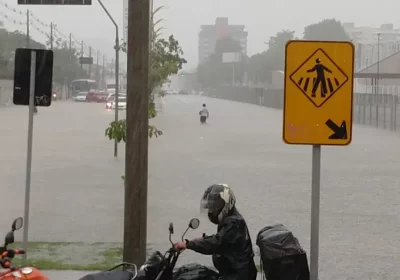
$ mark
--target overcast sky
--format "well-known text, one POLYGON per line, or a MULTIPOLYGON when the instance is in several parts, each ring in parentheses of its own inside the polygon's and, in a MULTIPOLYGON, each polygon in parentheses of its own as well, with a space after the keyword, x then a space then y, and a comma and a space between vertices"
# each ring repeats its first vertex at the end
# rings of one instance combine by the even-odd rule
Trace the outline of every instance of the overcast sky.
MULTIPOLYGON (((396 28, 400 28, 400 18, 398 14, 400 7, 400 0, 382 0, 378 1, 344 0, 327 1, 315 0, 178 0, 155 0, 155 7, 162 5, 167 7, 157 15, 164 19, 165 35, 173 33, 180 42, 185 52, 185 57, 188 61, 187 69, 194 69, 197 65, 197 37, 201 24, 213 24, 216 17, 227 16, 231 24, 244 24, 249 33, 248 46, 249 56, 265 49, 264 43, 272 36, 283 29, 296 30, 298 37, 302 34, 304 26, 321 20, 325 18, 335 18, 342 21, 352 21, 359 25, 368 25, 377 27, 382 23, 393 23, 396 28)), ((10 6, 15 7, 19 10, 30 9, 36 17, 47 23, 55 22, 60 30, 67 35, 71 32, 76 37, 89 43, 95 48, 106 54, 109 59, 113 58, 114 28, 96 0, 94 6, 16 6, 17 0, 0 0, 0 20, 4 20, 4 11, 10 18, 24 20, 21 16, 5 9, 2 4, 6 3, 10 6)), ((122 37, 123 9, 122 0, 102 0, 120 26, 120 32, 122 37)), ((7 27, 18 28, 22 27, 5 20, 7 27)), ((34 37, 43 38, 39 33, 34 30, 32 32, 34 37)))

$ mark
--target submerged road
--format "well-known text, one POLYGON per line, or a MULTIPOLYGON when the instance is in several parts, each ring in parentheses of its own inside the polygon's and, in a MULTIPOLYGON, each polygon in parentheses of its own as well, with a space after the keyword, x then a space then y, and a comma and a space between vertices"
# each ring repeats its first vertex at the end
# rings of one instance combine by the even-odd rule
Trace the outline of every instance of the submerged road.
MULTIPOLYGON (((204 232, 212 233, 215 229, 199 212, 199 200, 206 186, 216 182, 224 182, 232 187, 237 197, 238 207, 248 222, 254 243, 258 231, 266 225, 281 222, 292 230, 306 250, 309 251, 311 188, 311 147, 285 145, 281 139, 282 111, 258 106, 196 96, 169 96, 165 98, 164 110, 153 123, 164 132, 164 136, 150 140, 148 238, 149 245, 162 251, 168 247, 167 229, 169 221, 174 221, 176 234, 183 231, 190 217, 201 217, 200 229, 190 233, 189 237, 199 236, 204 232), (203 102, 207 103, 211 116, 207 125, 199 125, 198 112, 203 102)), ((35 120, 30 231, 30 239, 37 241, 121 242, 123 226, 123 186, 120 176, 124 173, 123 144, 120 145, 121 158, 113 159, 113 143, 104 137, 104 129, 113 118, 113 112, 106 111, 103 104, 83 104, 71 102, 54 102, 51 108, 41 108, 35 120)), ((353 135, 353 143, 347 147, 322 147, 322 160, 320 278, 333 280, 354 279, 398 279, 400 258, 400 228, 399 151, 400 135, 386 131, 356 126, 353 135)), ((3 213, 0 217, 0 232, 5 232, 14 217, 23 215, 27 125, 27 107, 0 108, 0 188, 3 213)), ((187 252, 181 261, 199 261, 207 263, 209 259, 187 252)))

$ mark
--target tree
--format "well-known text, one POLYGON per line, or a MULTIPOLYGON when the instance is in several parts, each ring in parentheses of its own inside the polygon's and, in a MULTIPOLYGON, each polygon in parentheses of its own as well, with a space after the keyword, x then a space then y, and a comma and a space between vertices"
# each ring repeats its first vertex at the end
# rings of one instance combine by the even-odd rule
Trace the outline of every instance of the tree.
POLYGON ((53 81, 60 84, 64 84, 65 83, 70 84, 73 80, 81 78, 87 78, 89 74, 85 71, 83 71, 79 63, 78 52, 77 50, 71 47, 70 50, 69 45, 66 41, 60 39, 56 41, 53 47, 54 58, 53 75, 53 81))
MULTIPOLYGON (((53 81, 60 84, 68 83, 74 79, 80 77, 86 77, 87 73, 82 73, 78 60, 77 51, 73 48, 70 50, 67 42, 57 39, 54 44, 54 50, 53 81)), ((11 32, 7 30, 0 25, 0 78, 12 79, 14 66, 14 54, 16 49, 26 47, 27 43, 27 39, 26 35, 18 31, 11 32)), ((38 49, 45 49, 46 46, 30 38, 29 44, 31 48, 38 49)))
POLYGON ((334 19, 325 19, 320 22, 308 25, 304 29, 304 39, 307 40, 336 41, 350 41, 350 39, 340 22, 334 19))
MULTIPOLYGON (((154 102, 154 91, 157 87, 161 87, 166 81, 167 83, 169 75, 177 74, 182 67, 186 60, 182 57, 183 51, 178 42, 173 35, 169 35, 168 39, 160 38, 160 28, 155 30, 156 24, 153 22, 150 41, 151 41, 149 76, 149 118, 151 119, 156 117, 157 113, 154 102)), ((111 122, 104 133, 111 140, 117 140, 117 142, 126 141, 126 119, 111 122)), ((158 136, 162 135, 162 131, 151 125, 149 125, 149 137, 158 136)), ((124 41, 121 46, 122 51, 127 52, 127 45, 124 41)), ((161 9, 157 8, 155 12, 159 11, 161 9)))
MULTIPOLYGON (((13 79, 15 49, 22 48, 26 47, 27 40, 26 35, 18 31, 11 32, 6 29, 0 25, 0 79, 13 79)), ((46 47, 44 45, 33 40, 31 40, 30 43, 32 48, 43 49, 46 47)))
POLYGON ((270 81, 272 71, 279 70, 284 70, 285 52, 285 47, 287 42, 294 39, 294 31, 288 30, 284 30, 280 32, 278 32, 275 36, 271 36, 267 44, 268 46, 268 50, 258 54, 253 55, 249 60, 248 71, 249 79, 255 82, 266 82, 270 81))
POLYGON ((245 66, 247 57, 242 57, 242 60, 240 62, 232 63, 223 63, 223 53, 242 53, 242 48, 239 42, 229 36, 227 36, 217 40, 214 53, 207 58, 205 62, 199 65, 197 69, 197 81, 201 84, 203 88, 210 87, 214 87, 221 84, 231 84, 234 74, 234 81, 241 81, 245 70, 245 66))

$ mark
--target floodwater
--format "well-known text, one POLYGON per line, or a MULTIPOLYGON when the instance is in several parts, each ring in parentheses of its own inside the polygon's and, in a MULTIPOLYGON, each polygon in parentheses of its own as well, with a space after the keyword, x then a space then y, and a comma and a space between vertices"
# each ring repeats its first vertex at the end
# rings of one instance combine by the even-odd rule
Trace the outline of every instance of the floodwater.
MULTIPOLYGON (((162 251, 168 249, 168 222, 174 222, 177 241, 191 217, 199 217, 202 221, 199 229, 188 233, 188 238, 200 236, 203 232, 212 233, 216 229, 199 212, 200 195, 208 185, 218 182, 226 183, 232 187, 237 197, 237 206, 247 220, 254 244, 259 230, 265 226, 276 223, 283 223, 298 237, 301 244, 309 252, 311 189, 311 146, 287 146, 281 141, 282 111, 247 104, 195 96, 167 96, 162 111, 153 123, 165 133, 162 137, 150 140, 149 169, 148 228, 149 247, 162 251), (210 113, 209 124, 200 126, 198 112, 203 102, 207 103, 210 113)), ((124 173, 123 145, 120 145, 120 158, 113 159, 113 143, 104 137, 104 129, 113 118, 113 112, 106 111, 103 104, 84 104, 69 102, 54 102, 50 108, 41 108, 35 120, 30 229, 30 240, 53 241, 122 242, 123 220, 123 185, 120 176, 124 173)), ((322 158, 320 244, 320 279, 399 279, 400 245, 399 197, 400 138, 398 134, 357 125, 353 131, 353 143, 347 147, 322 147, 322 158)), ((0 108, 0 153, 2 157, 0 168, 1 191, 7 199, 1 203, 7 215, 0 215, 0 231, 5 232, 14 217, 23 215, 23 205, 25 178, 27 108, 23 107, 0 108)), ((194 261, 209 264, 209 257, 200 256, 192 252, 185 252, 181 259, 181 263, 194 261)))

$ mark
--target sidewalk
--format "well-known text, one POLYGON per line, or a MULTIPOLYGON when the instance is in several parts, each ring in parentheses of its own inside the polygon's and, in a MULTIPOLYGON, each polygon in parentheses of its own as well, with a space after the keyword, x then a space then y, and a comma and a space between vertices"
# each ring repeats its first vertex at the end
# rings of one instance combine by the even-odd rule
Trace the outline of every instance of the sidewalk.
MULTIPOLYGON (((86 275, 91 273, 95 273, 92 271, 67 271, 69 270, 62 271, 58 271, 52 270, 54 271, 42 271, 49 279, 50 280, 77 280, 86 275)), ((262 279, 260 274, 259 273, 257 279, 262 279)))
POLYGON ((50 271, 42 271, 42 273, 46 275, 49 279, 50 280, 77 280, 86 275, 91 273, 95 273, 92 271, 73 271, 63 270, 61 271, 54 270, 50 271))

